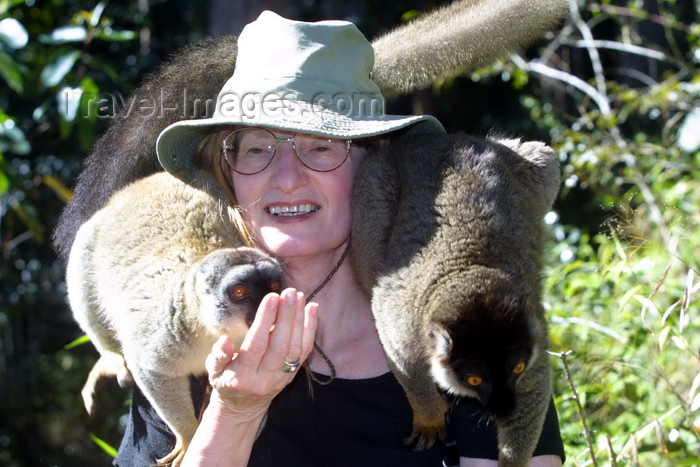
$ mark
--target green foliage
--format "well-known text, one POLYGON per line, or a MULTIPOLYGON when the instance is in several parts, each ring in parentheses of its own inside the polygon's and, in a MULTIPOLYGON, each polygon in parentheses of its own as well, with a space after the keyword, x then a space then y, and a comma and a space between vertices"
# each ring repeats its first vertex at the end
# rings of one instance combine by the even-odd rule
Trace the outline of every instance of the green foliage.
MULTIPOLYGON (((695 424, 698 420, 700 372, 698 304, 696 298, 700 283, 696 274, 698 259, 669 251, 668 244, 658 244, 650 238, 653 233, 647 230, 642 238, 636 235, 648 220, 636 217, 623 225, 615 225, 609 232, 590 239, 583 237, 570 247, 579 248, 570 261, 557 263, 554 257, 547 287, 552 325, 552 347, 558 352, 572 351, 566 358, 571 369, 571 381, 558 370, 555 379, 555 392, 560 395, 558 404, 569 455, 582 466, 595 457, 588 451, 582 428, 583 416, 591 428, 595 455, 604 466, 614 460, 643 465, 675 465, 676 460, 697 458, 699 444, 695 424), (580 414, 570 386, 574 386, 584 410, 580 414)), ((674 241, 685 237, 681 225, 673 224, 674 241)), ((696 235, 693 246, 699 247, 696 235)), ((694 228, 700 227, 695 219, 694 228)))
POLYGON ((90 438, 102 449, 111 457, 116 457, 117 453, 117 449, 116 449, 108 443, 93 434, 90 434, 90 438))
POLYGON ((546 85, 572 97, 568 105, 553 106, 546 96, 523 95, 521 101, 541 128, 548 129, 554 148, 562 155, 564 183, 556 211, 547 217, 552 229, 546 287, 555 369, 555 395, 568 457, 572 465, 700 465, 700 259, 700 126, 698 122, 698 29, 680 23, 679 8, 654 16, 632 2, 624 9, 606 3, 589 2, 586 7, 595 13, 586 20, 575 17, 549 45, 547 64, 515 60, 522 69, 558 80, 546 85), (603 25, 619 34, 615 43, 598 43, 600 48, 617 47, 612 58, 585 50, 590 66, 585 86, 581 86, 564 61, 562 44, 578 44, 583 49, 587 32, 594 39, 603 25), (656 57, 659 72, 642 75, 652 59, 637 60, 645 68, 617 76, 610 70, 622 54, 656 57), (659 27, 655 44, 639 30, 642 21, 659 27))
MULTIPOLYGON (((110 121, 98 118, 85 107, 88 97, 106 93, 125 96, 134 89, 135 81, 178 42, 189 42, 198 30, 186 36, 162 25, 154 32, 159 38, 147 41, 152 21, 149 12, 140 11, 136 1, 127 4, 74 0, 23 1, 9 0, 0 2, 0 395, 0 466, 47 465, 92 465, 108 462, 103 450, 90 440, 88 432, 114 446, 118 444, 126 394, 116 390, 102 402, 114 416, 89 419, 80 400, 80 389, 96 354, 90 345, 63 349, 82 334, 75 325, 66 304, 62 265, 56 258, 49 241, 56 219, 69 197, 83 158, 110 121)), ((179 27, 188 28, 185 2, 171 1, 159 8, 176 8, 183 17, 179 27)))

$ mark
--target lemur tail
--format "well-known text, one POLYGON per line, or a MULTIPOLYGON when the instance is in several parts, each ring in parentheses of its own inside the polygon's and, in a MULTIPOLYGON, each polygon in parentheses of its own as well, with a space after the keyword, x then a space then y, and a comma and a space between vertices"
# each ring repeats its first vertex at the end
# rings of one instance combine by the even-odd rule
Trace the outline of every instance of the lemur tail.
POLYGON ((555 26, 568 13, 568 0, 461 0, 446 6, 396 29, 372 42, 375 52, 375 65, 373 78, 386 97, 424 88, 439 80, 472 71, 506 55, 520 50, 542 37, 546 31, 555 26))

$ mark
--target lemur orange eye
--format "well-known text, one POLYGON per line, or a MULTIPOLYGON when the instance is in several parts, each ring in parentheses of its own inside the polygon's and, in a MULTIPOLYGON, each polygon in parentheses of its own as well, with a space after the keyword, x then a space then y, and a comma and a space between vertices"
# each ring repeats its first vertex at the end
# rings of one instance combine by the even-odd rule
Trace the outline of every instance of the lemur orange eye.
POLYGON ((281 285, 280 281, 275 281, 271 283, 270 288, 273 292, 277 292, 281 287, 281 285))
POLYGON ((248 295, 248 291, 247 287, 243 286, 237 286, 230 291, 230 294, 233 299, 237 299, 239 300, 244 298, 248 295))
POLYGON ((472 386, 478 386, 482 384, 483 380, 481 377, 475 376, 469 376, 467 379, 467 383, 471 385, 472 386))
POLYGON ((523 372, 526 366, 525 362, 524 361, 520 361, 520 362, 516 364, 512 371, 514 375, 515 374, 519 374, 523 372))

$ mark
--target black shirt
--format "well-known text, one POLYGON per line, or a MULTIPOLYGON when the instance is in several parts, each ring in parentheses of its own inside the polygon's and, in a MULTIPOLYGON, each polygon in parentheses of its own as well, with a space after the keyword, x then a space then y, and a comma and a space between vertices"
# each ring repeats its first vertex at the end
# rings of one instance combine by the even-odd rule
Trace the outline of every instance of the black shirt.
MULTIPOLYGON (((415 452, 401 442, 411 433, 412 411, 402 388, 391 372, 374 378, 356 380, 336 379, 329 385, 324 386, 313 383, 311 393, 306 375, 301 369, 296 378, 271 404, 265 425, 253 448, 249 466, 315 466, 319 467, 374 466, 432 466, 457 465, 459 456, 496 459, 498 455, 495 426, 486 422, 477 403, 466 399, 455 401, 449 416, 448 437, 458 442, 440 441, 430 450, 415 452)), ((174 444, 174 438, 167 426, 157 415, 143 395, 135 388, 128 425, 114 466, 130 466, 153 465, 154 460, 167 454, 174 444)), ((535 455, 554 454, 565 458, 555 410, 551 404, 541 439, 535 455)), ((203 379, 193 385, 193 397, 200 405, 203 379)))

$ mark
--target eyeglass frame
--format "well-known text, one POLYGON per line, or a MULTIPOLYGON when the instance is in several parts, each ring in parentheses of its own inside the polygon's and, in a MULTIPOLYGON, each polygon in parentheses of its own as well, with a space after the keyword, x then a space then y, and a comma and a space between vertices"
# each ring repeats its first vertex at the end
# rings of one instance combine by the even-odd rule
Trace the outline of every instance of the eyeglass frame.
MULTIPOLYGON (((316 169, 305 163, 298 151, 295 143, 295 139, 299 132, 293 133, 291 137, 287 136, 278 137, 268 129, 260 127, 250 127, 248 128, 239 128, 228 133, 222 140, 221 155, 227 164, 232 170, 241 175, 254 175, 262 172, 270 165, 276 156, 279 145, 286 142, 290 143, 298 160, 307 168, 315 172, 324 173, 330 172, 337 169, 343 165, 348 158, 350 154, 352 143, 352 139, 341 140, 346 142, 346 151, 345 156, 337 166, 331 169, 325 170, 316 169), (229 153, 226 149, 226 142, 230 136, 241 131, 260 130, 267 132, 274 138, 275 144, 272 156, 264 166, 259 170, 255 172, 249 173, 239 172, 227 157, 229 153)), ((327 138, 327 140, 332 140, 336 138, 327 138)))

